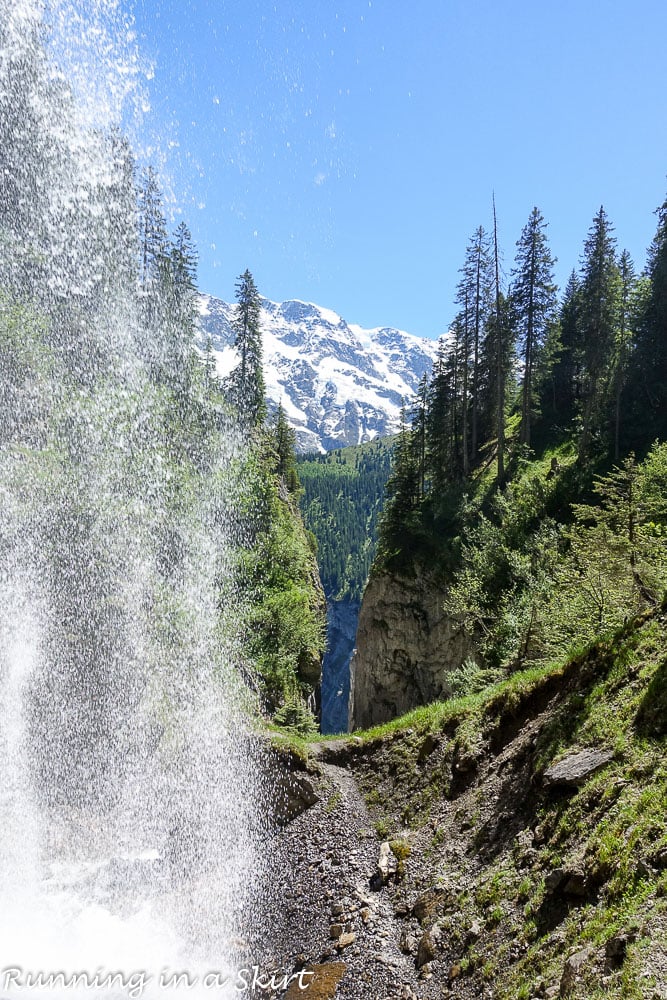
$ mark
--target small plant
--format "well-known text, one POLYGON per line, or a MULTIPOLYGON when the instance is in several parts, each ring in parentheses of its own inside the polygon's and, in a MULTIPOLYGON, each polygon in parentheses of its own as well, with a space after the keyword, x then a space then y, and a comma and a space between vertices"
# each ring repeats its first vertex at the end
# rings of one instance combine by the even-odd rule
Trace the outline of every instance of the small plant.
POLYGON ((529 877, 525 877, 520 884, 517 891, 517 900, 520 902, 526 902, 530 897, 532 886, 532 882, 529 877))
POLYGON ((397 861, 397 865, 396 874, 398 878, 402 878, 405 873, 405 862, 411 853, 411 848, 409 843, 405 838, 400 838, 389 841, 389 846, 397 861))
POLYGON ((386 817, 382 817, 375 822, 375 828, 377 835, 380 839, 385 840, 389 834, 390 826, 389 822, 386 817))
POLYGON ((313 734, 317 732, 317 725, 314 717, 308 706, 300 699, 294 698, 287 701, 275 712, 274 721, 276 725, 304 736, 313 734))
POLYGON ((486 669, 482 667, 472 658, 468 658, 456 669, 449 674, 448 681, 452 697, 457 698, 479 693, 487 688, 492 686, 500 681, 504 675, 502 671, 497 669, 486 669))
POLYGON ((329 797, 324 808, 326 813, 329 814, 333 813, 340 804, 342 800, 342 796, 340 791, 336 791, 329 797))

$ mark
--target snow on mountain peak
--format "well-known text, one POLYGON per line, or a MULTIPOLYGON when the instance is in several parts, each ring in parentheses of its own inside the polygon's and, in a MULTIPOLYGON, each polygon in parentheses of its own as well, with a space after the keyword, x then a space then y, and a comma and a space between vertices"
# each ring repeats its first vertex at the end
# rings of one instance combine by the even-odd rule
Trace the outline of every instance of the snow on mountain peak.
MULTIPOLYGON (((382 327, 367 329, 348 323, 333 310, 295 299, 278 304, 262 298, 260 318, 264 351, 264 373, 269 406, 277 407, 280 401, 296 433, 299 451, 324 451, 394 433, 399 429, 401 405, 413 397, 423 373, 430 371, 437 352, 437 343, 392 328, 382 327)), ((235 307, 211 296, 201 295, 198 302, 201 340, 211 338, 218 374, 227 375, 237 362, 231 325, 235 307)))

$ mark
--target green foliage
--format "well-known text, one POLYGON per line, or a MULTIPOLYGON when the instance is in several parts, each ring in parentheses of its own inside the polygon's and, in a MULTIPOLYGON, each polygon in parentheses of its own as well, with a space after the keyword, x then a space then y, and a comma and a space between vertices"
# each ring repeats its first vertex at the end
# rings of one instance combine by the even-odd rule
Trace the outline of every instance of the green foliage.
POLYGON ((252 544, 243 555, 242 575, 246 583, 248 603, 243 626, 245 651, 249 662, 258 673, 258 680, 266 707, 271 711, 286 703, 294 704, 311 693, 319 680, 321 659, 324 651, 324 615, 323 602, 317 584, 317 569, 310 542, 297 508, 289 497, 281 496, 279 481, 272 471, 273 461, 261 458, 255 451, 245 470, 246 516, 253 531, 252 544))
POLYGON ((316 537, 319 567, 325 594, 329 599, 357 601, 361 597, 376 550, 377 524, 391 457, 390 441, 377 441, 357 447, 338 450, 319 456, 305 456, 299 460, 298 470, 304 491, 300 501, 305 523, 316 537))
POLYGON ((276 456, 276 472, 283 480, 287 489, 291 493, 297 493, 301 487, 297 469, 296 454, 296 434, 293 428, 288 424, 282 404, 279 404, 272 430, 273 440, 276 456))
POLYGON ((311 735, 317 732, 316 720, 307 705, 302 700, 291 696, 273 715, 273 723, 286 730, 305 736, 311 735))
POLYGON ((224 382, 228 396, 235 409, 238 419, 243 426, 250 428, 261 427, 266 417, 266 406, 265 389, 262 362, 263 351, 260 324, 260 296, 251 273, 247 268, 237 281, 236 288, 237 306, 232 324, 235 336, 234 344, 239 356, 239 363, 224 382))
POLYGON ((458 698, 478 693, 492 686, 502 679, 502 673, 497 670, 484 669, 474 660, 469 658, 463 662, 461 666, 450 672, 447 677, 447 681, 452 698, 458 698))

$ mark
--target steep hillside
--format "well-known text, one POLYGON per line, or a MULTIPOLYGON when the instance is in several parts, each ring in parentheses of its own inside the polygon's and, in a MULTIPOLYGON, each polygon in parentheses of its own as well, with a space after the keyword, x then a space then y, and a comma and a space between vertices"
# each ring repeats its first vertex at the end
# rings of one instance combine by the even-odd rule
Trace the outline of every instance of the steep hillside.
MULTIPOLYGON (((348 445, 355 445, 394 433, 399 429, 401 405, 413 396, 423 375, 430 372, 437 350, 435 342, 391 328, 364 329, 347 322, 331 310, 295 300, 277 303, 262 298, 260 322, 264 346, 264 373, 268 402, 276 407, 281 401, 289 420, 296 431, 299 450, 303 452, 324 451, 348 445)), ((226 375, 235 363, 230 322, 235 307, 210 296, 199 296, 200 340, 203 348, 210 337, 219 375, 226 375)))
MULTIPOLYGON (((284 830, 279 842, 286 855, 311 843, 331 863, 318 870, 326 891, 309 897, 307 932, 300 917, 282 942, 304 942, 307 959, 316 962, 322 997, 357 998, 372 984, 382 997, 517 1000, 570 996, 574 1000, 658 1000, 667 994, 667 810, 664 744, 667 695, 667 615, 663 607, 628 623, 607 641, 599 642, 563 664, 522 672, 476 696, 434 705, 356 738, 314 746, 307 766, 322 801, 284 830), (362 788, 377 838, 372 853, 354 788, 362 788), (331 971, 342 977, 335 993, 325 985, 331 971)), ((307 869, 297 869, 295 892, 307 887, 307 869)))
POLYGON ((389 548, 384 513, 385 532, 362 605, 356 653, 351 665, 355 724, 364 725, 387 721, 397 713, 459 691, 470 691, 528 665, 542 665, 617 628, 626 619, 658 602, 667 587, 667 542, 664 501, 667 478, 667 445, 656 443, 641 463, 632 454, 616 467, 605 461, 582 464, 567 440, 531 459, 514 461, 505 489, 496 488, 494 462, 479 468, 469 481, 429 498, 394 531, 402 548, 389 548))

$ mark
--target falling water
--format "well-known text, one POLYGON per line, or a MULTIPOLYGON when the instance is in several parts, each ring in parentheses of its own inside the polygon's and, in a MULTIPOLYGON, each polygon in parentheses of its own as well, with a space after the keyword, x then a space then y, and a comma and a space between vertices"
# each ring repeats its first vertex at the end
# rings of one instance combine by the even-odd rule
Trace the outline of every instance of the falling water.
POLYGON ((246 915, 257 910, 255 834, 259 824, 256 756, 244 722, 244 697, 235 672, 235 502, 239 449, 191 346, 192 302, 167 281, 139 282, 133 154, 120 128, 141 104, 132 34, 116 1, 0 0, 0 996, 108 997, 186 995, 238 996, 235 986, 220 983, 243 963, 246 915), (28 980, 38 975, 57 977, 45 986, 28 980))

